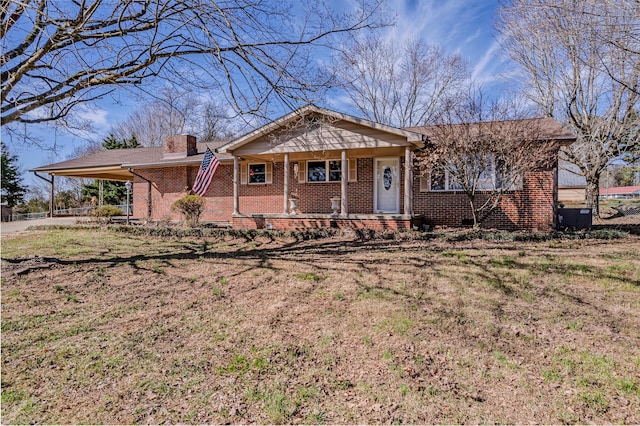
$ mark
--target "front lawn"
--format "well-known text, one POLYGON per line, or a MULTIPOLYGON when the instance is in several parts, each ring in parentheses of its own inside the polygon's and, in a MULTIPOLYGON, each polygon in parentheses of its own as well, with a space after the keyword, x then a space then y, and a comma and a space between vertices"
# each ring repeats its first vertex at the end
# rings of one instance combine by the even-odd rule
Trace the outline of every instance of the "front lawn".
POLYGON ((247 239, 235 234, 212 237, 151 237, 97 229, 44 229, 2 237, 2 423, 623 423, 640 424, 640 238, 634 236, 614 240, 565 239, 531 242, 468 240, 451 242, 439 237, 428 241, 372 240, 364 243, 348 236, 302 241, 283 236, 271 239, 266 234, 247 239))

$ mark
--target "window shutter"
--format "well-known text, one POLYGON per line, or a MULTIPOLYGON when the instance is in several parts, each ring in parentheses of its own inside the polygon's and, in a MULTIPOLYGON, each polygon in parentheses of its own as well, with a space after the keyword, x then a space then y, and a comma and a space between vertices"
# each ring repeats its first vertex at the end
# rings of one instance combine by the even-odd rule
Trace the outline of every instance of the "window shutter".
POLYGON ((248 165, 246 164, 240 164, 240 178, 241 184, 246 185, 248 181, 247 178, 247 171, 248 165))
POLYGON ((428 192, 429 190, 429 175, 425 174, 426 175, 420 176, 419 184, 420 186, 419 191, 422 192, 428 192))
POLYGON ((268 184, 272 184, 273 167, 273 163, 269 162, 267 162, 265 168, 265 183, 268 184))
POLYGON ((357 180, 357 159, 348 159, 348 181, 351 182, 356 182, 357 180))
POLYGON ((299 161, 298 163, 299 167, 298 174, 298 182, 301 183, 305 183, 306 181, 306 173, 307 175, 306 168, 306 161, 299 161))

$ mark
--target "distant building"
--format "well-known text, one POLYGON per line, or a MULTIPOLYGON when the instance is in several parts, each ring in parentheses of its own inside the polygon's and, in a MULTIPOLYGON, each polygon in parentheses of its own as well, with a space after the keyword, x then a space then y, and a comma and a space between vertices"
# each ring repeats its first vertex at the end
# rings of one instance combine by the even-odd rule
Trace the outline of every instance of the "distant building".
POLYGON ((599 199, 640 199, 640 186, 625 186, 623 187, 617 187, 601 188, 599 192, 599 199))

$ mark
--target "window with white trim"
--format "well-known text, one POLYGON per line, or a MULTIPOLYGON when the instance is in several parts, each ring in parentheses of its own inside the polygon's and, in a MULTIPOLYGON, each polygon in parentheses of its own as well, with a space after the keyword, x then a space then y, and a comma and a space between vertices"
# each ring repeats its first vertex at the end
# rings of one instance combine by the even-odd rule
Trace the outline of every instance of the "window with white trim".
POLYGON ((337 182, 341 181, 342 175, 341 160, 314 160, 306 162, 307 170, 307 182, 313 183, 318 182, 337 182))
POLYGON ((249 184, 256 185, 272 184, 273 167, 272 163, 268 162, 266 163, 244 163, 240 164, 240 183, 243 185, 249 184))
MULTIPOLYGON (((507 190, 515 190, 522 189, 522 181, 521 177, 512 177, 510 182, 504 181, 509 174, 504 172, 504 162, 500 160, 496 162, 493 156, 488 157, 489 162, 487 167, 481 170, 481 166, 476 168, 481 172, 475 182, 477 191, 489 191, 500 188, 507 190)), ((422 192, 429 191, 433 192, 444 191, 463 191, 463 185, 456 180, 456 176, 447 169, 442 167, 433 167, 428 175, 421 177, 420 188, 422 192)), ((473 171, 473 164, 469 163, 470 170, 467 174, 471 175, 470 171, 473 171)))
POLYGON ((262 184, 266 183, 266 163, 262 163, 258 164, 248 164, 248 178, 249 176, 248 184, 262 184))

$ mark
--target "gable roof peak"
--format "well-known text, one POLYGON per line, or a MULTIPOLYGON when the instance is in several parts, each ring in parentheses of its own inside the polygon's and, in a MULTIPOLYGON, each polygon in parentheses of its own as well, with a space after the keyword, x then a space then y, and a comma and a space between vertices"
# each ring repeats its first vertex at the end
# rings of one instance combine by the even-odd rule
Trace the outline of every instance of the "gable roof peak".
POLYGON ((344 121, 375 129, 406 138, 408 142, 412 142, 421 145, 424 140, 424 135, 420 133, 407 129, 402 129, 382 124, 325 108, 316 106, 310 103, 291 112, 228 143, 218 148, 217 152, 224 153, 231 153, 235 150, 264 136, 292 124, 295 126, 297 120, 301 120, 310 115, 315 114, 320 115, 329 119, 328 121, 344 121))

